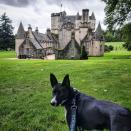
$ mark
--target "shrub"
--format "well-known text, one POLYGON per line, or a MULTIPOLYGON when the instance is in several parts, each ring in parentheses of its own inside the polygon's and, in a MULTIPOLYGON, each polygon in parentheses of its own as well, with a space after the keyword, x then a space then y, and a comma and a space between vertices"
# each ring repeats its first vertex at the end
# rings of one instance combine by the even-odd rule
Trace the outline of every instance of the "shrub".
POLYGON ((80 58, 81 60, 88 59, 88 54, 85 49, 85 46, 82 46, 81 54, 80 58))
POLYGON ((109 45, 105 45, 104 50, 104 52, 109 52, 113 50, 115 48, 111 45, 107 46, 109 45))
POLYGON ((123 46, 125 48, 129 51, 131 51, 131 41, 124 43, 123 46))
POLYGON ((114 48, 112 45, 109 45, 108 47, 111 52, 114 48))

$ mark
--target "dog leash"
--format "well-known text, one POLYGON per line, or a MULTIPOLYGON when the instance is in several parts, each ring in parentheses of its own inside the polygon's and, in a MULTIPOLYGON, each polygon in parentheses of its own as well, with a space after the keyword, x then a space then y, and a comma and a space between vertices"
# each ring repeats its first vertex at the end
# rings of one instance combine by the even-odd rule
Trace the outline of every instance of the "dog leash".
POLYGON ((76 103, 76 96, 79 94, 76 94, 75 97, 72 102, 73 105, 71 107, 71 118, 70 131, 75 131, 76 123, 76 112, 77 108, 76 103))

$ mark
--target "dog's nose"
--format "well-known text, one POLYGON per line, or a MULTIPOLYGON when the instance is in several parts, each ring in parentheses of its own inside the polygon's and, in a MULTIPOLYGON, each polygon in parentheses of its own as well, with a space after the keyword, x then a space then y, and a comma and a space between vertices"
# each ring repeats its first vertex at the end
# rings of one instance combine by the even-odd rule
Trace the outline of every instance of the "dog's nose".
POLYGON ((57 104, 56 96, 55 95, 51 101, 51 105, 53 106, 56 106, 57 104))

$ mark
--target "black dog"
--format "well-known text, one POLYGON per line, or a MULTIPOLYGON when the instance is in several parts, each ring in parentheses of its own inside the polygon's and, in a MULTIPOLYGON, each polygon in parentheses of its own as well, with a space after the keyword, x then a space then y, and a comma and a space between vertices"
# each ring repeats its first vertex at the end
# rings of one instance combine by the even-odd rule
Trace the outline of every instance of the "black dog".
POLYGON ((131 131, 131 113, 129 110, 118 105, 110 102, 100 100, 96 100, 95 98, 88 96, 73 89, 70 85, 69 75, 66 75, 62 83, 58 83, 57 79, 56 78, 53 74, 50 74, 50 79, 51 85, 53 89, 53 98, 51 101, 51 105, 55 106, 62 105, 65 107, 67 114, 66 112, 66 117, 69 128, 70 128, 71 116, 72 118, 71 111, 72 102, 75 98, 77 108, 76 115, 76 122, 75 131, 77 131, 77 129, 81 129, 83 130, 85 129, 90 130, 94 130, 92 129, 101 130, 108 129, 111 131, 131 131))

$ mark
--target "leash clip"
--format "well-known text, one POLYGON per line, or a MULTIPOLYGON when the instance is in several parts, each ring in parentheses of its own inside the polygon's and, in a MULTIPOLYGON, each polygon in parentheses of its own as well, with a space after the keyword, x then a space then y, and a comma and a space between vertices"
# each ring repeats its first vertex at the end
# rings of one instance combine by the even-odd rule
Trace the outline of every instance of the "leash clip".
POLYGON ((76 105, 72 105, 71 108, 72 109, 77 109, 77 106, 76 105))
POLYGON ((71 108, 72 110, 76 110, 77 108, 76 104, 76 100, 74 99, 73 99, 71 108))

